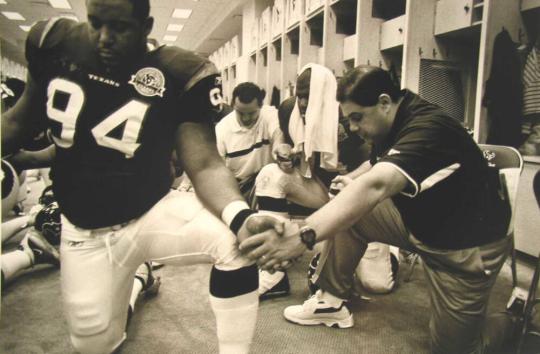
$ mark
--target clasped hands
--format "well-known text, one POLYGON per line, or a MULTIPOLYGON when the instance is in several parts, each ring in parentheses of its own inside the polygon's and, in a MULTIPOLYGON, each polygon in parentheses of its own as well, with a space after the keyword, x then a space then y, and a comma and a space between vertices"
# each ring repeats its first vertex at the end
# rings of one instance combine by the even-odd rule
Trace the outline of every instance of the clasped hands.
POLYGON ((242 253, 249 258, 255 261, 261 269, 272 272, 285 270, 291 266, 293 261, 300 257, 306 249, 305 245, 301 241, 299 235, 299 226, 287 220, 268 215, 255 214, 249 217, 244 223, 240 229, 237 236, 240 243, 239 248, 242 253))

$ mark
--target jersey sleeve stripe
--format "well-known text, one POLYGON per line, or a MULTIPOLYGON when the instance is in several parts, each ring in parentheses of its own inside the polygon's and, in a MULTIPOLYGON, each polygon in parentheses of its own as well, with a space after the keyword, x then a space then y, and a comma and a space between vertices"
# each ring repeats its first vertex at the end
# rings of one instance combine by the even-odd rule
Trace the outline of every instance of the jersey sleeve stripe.
POLYGON ((419 193, 420 189, 416 181, 407 173, 400 167, 394 163, 386 161, 382 162, 379 163, 381 164, 387 164, 393 167, 409 180, 410 184, 413 188, 413 189, 412 193, 406 192, 405 190, 400 193, 404 195, 413 198, 419 193))
POLYGON ((460 163, 455 163, 442 169, 436 172, 427 178, 421 183, 420 188, 420 192, 424 191, 432 187, 436 184, 445 179, 451 175, 461 167, 460 163))
POLYGON ((49 33, 52 28, 61 18, 62 17, 53 17, 55 18, 51 18, 47 23, 41 35, 41 37, 39 43, 39 48, 41 48, 46 39, 46 37, 49 33))
POLYGON ((190 89, 198 82, 206 77, 213 75, 219 74, 216 67, 212 64, 207 62, 205 62, 202 66, 191 78, 185 86, 184 90, 187 92, 190 89))

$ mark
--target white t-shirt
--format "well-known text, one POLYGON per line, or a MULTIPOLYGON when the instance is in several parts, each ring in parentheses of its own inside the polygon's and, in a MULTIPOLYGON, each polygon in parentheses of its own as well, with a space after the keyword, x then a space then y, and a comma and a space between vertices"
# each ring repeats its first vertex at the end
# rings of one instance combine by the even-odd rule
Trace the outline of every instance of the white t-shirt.
POLYGON ((281 199, 286 198, 286 188, 291 178, 291 177, 281 170, 276 163, 266 165, 262 168, 257 177, 255 182, 256 188, 255 192, 257 196, 271 197, 272 198, 281 199))
POLYGON ((265 106, 261 108, 259 118, 255 124, 249 128, 245 128, 239 124, 236 115, 236 111, 231 112, 220 121, 216 126, 216 130, 217 146, 219 153, 224 159, 227 166, 233 173, 238 180, 243 180, 259 172, 263 166, 273 162, 272 153, 272 139, 274 134, 279 127, 278 115, 277 110, 272 106, 265 106))

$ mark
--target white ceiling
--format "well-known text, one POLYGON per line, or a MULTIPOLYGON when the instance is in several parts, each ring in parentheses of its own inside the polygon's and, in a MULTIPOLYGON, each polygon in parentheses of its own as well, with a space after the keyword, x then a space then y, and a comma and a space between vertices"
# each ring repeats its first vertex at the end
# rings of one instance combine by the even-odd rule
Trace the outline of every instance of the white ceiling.
MULTIPOLYGON (((204 55, 209 55, 233 36, 240 33, 242 18, 242 5, 246 0, 151 0, 151 15, 155 20, 155 25, 150 37, 155 38, 160 43, 170 43, 191 50, 195 50, 204 55), (175 8, 192 9, 191 16, 187 19, 180 19, 172 18, 172 14, 175 8), (166 32, 168 24, 183 24, 183 29, 179 32, 166 32), (174 42, 164 42, 163 38, 165 34, 177 35, 178 39, 174 42)), ((26 20, 18 21, 10 20, 0 13, 0 34, 2 55, 14 60, 24 63, 24 42, 27 34, 18 25, 30 25, 39 20, 62 15, 76 15, 80 21, 85 21, 86 15, 85 0, 68 0, 71 5, 72 10, 58 9, 52 8, 47 0, 5 0, 6 4, 0 4, 0 11, 12 11, 19 12, 26 20)))

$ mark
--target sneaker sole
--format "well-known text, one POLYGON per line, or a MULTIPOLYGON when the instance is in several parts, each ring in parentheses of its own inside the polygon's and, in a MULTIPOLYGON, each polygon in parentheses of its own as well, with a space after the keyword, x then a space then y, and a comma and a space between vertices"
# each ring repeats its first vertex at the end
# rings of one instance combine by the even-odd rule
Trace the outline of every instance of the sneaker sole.
POLYGON ((280 292, 265 293, 260 295, 259 297, 259 301, 263 301, 269 299, 277 298, 280 297, 284 297, 290 295, 290 291, 278 291, 280 292))
POLYGON ((330 319, 326 320, 311 320, 293 319, 285 317, 287 321, 297 324, 301 325, 310 326, 324 325, 328 327, 335 328, 345 329, 346 328, 350 328, 354 326, 353 316, 352 315, 347 318, 339 321, 330 319))

